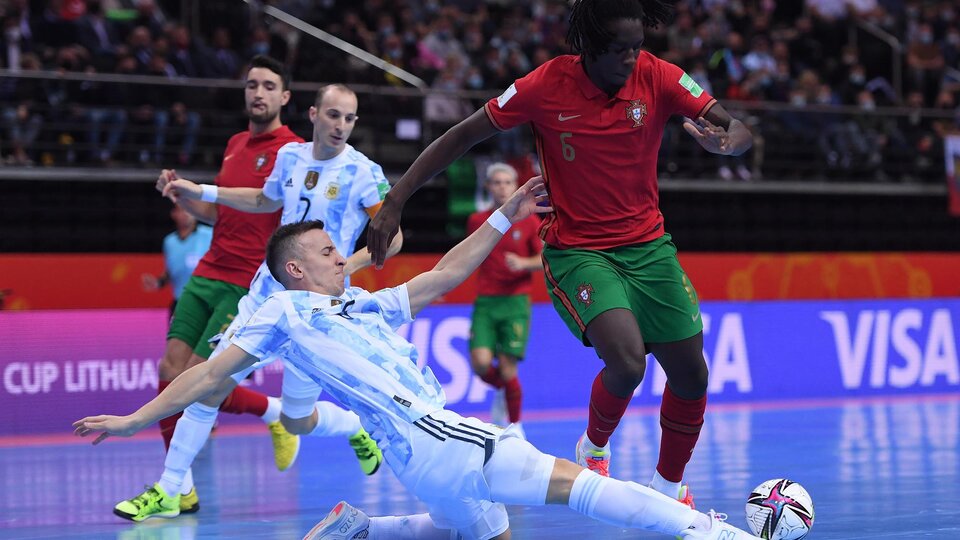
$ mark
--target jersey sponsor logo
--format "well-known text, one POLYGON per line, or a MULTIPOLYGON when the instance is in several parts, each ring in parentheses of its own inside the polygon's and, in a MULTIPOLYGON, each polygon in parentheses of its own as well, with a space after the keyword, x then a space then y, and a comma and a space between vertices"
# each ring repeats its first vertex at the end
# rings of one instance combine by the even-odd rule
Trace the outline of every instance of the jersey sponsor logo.
POLYGON ((340 184, 335 182, 329 182, 326 187, 325 194, 326 198, 332 200, 337 198, 340 192, 340 184))
POLYGON ((579 117, 583 115, 579 114, 575 115, 564 116, 563 113, 559 113, 558 116, 558 121, 560 122, 564 122, 568 120, 574 119, 579 117))
POLYGON ((408 408, 412 406, 412 404, 410 401, 400 397, 396 395, 394 395, 392 399, 403 406, 408 408))
POLYGON ((684 87, 694 98, 699 98, 703 92, 703 90, 700 86, 694 79, 684 72, 682 76, 679 81, 680 86, 684 87))
POLYGON ((508 102, 511 98, 517 94, 515 84, 511 84, 497 99, 498 107, 503 108, 508 102))
POLYGON ((306 176, 304 181, 304 185, 307 190, 312 190, 317 185, 319 178, 319 172, 310 170, 306 174, 306 176))
POLYGON ((631 100, 625 109, 626 113, 626 118, 633 121, 634 123, 632 127, 639 127, 644 125, 643 120, 647 113, 647 109, 646 104, 640 102, 642 100, 631 100))
POLYGON ((258 173, 266 163, 268 158, 266 153, 262 153, 256 156, 254 166, 255 164, 255 169, 258 173))
POLYGON ((587 283, 582 283, 577 287, 577 291, 576 295, 578 302, 579 302, 585 305, 585 307, 589 307, 593 304, 592 296, 594 289, 591 284, 587 283))

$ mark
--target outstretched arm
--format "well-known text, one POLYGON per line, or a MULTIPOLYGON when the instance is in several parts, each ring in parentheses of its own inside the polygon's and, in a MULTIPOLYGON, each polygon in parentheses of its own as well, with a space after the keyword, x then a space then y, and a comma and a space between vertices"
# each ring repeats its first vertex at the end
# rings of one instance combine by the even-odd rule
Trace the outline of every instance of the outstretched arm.
POLYGON ((97 445, 111 435, 127 437, 160 420, 184 409, 191 404, 204 398, 215 391, 221 382, 231 375, 248 367, 259 360, 236 345, 232 345, 219 355, 187 370, 179 376, 159 395, 132 414, 125 416, 100 415, 87 417, 74 422, 75 434, 79 436, 86 436, 95 432, 103 432, 92 443, 97 445))
MULTIPOLYGON (((213 226, 217 219, 217 209, 215 204, 196 200, 182 199, 178 201, 174 200, 182 208, 200 222, 213 226)), ((163 169, 161 172, 155 185, 156 189, 162 193, 168 183, 178 179, 176 171, 171 169, 163 169)))
POLYGON ((215 190, 215 197, 210 198, 207 202, 221 204, 243 212, 256 213, 271 213, 283 207, 283 201, 270 199, 264 195, 263 189, 238 187, 232 188, 225 188, 206 185, 202 186, 185 179, 177 179, 168 183, 163 189, 163 195, 169 198, 174 202, 202 200, 204 190, 215 190))
POLYGON ((724 155, 741 155, 751 147, 753 142, 753 136, 749 129, 740 121, 731 117, 729 113, 719 104, 715 104, 709 110, 705 116, 698 118, 695 122, 689 119, 684 119, 684 128, 703 148, 712 153, 724 155))
POLYGON ((476 144, 499 132, 491 122, 483 108, 473 114, 450 129, 426 148, 386 196, 382 207, 370 224, 367 239, 367 249, 371 254, 373 262, 378 268, 382 267, 393 236, 398 232, 402 210, 408 198, 431 178, 446 168, 453 162, 476 144))
MULTIPOLYGON (((488 220, 472 234, 458 244, 445 255, 432 270, 416 276, 407 283, 407 289, 410 299, 411 312, 415 315, 427 305, 440 296, 450 291, 464 281, 480 264, 489 254, 503 236, 488 220)), ((518 222, 533 213, 553 212, 553 208, 547 204, 547 198, 542 178, 537 177, 530 180, 516 191, 500 208, 499 212, 512 224, 518 222)), ((496 211, 491 218, 498 215, 496 211)))
MULTIPOLYGON (((345 268, 345 272, 347 276, 372 265, 372 257, 370 252, 366 249, 362 249, 353 253, 347 260, 345 268)), ((397 235, 392 239, 385 257, 387 259, 391 258, 402 249, 403 241, 403 236, 402 231, 398 230, 397 235)))

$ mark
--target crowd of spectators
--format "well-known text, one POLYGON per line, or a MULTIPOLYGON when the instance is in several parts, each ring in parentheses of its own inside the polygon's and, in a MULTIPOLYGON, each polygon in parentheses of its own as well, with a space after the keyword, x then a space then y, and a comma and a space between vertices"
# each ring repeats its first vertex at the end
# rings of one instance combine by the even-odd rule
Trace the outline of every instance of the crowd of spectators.
MULTIPOLYGON (((720 160, 698 154, 674 123, 665 134, 661 158, 664 174, 709 175, 731 180, 816 174, 877 179, 934 177, 942 172, 942 138, 958 126, 955 116, 960 91, 960 7, 952 0, 679 0, 674 23, 648 32, 644 48, 678 65, 749 125, 759 137, 754 151, 740 158, 720 160), (903 45, 896 51, 878 35, 891 35, 903 45), (875 112, 878 107, 899 107, 898 111, 875 112)), ((255 54, 270 54, 290 66, 295 80, 402 86, 406 84, 251 8, 239 8, 235 0, 204 0, 192 14, 179 12, 182 2, 155 0, 9 0, 4 11, 0 63, 7 68, 148 74, 166 77, 237 78, 246 59, 255 54), (122 20, 104 16, 107 4, 134 9, 122 20), (180 21, 190 18, 203 31, 196 35, 180 21)), ((270 4, 407 70, 439 90, 482 90, 491 96, 553 56, 566 53, 567 2, 550 0, 269 0, 270 4)), ((33 159, 28 152, 44 121, 54 116, 77 119, 88 153, 75 159, 106 163, 114 159, 122 138, 138 137, 138 162, 191 161, 200 127, 217 124, 217 113, 240 102, 217 98, 217 93, 159 87, 147 92, 129 86, 88 83, 64 84, 22 78, 2 85, 4 108, 4 151, 15 163, 33 159)), ((424 100, 426 118, 440 126, 452 124, 471 112, 481 103, 438 92, 424 100)), ((504 137, 498 149, 507 156, 529 146, 516 134, 504 137)))

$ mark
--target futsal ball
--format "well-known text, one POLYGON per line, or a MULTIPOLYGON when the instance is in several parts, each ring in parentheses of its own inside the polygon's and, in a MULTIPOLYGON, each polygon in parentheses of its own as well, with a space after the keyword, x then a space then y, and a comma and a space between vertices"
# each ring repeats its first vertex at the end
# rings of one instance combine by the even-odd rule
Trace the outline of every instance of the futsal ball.
POLYGON ((811 497, 800 484, 787 479, 773 479, 764 482, 752 490, 746 504, 746 520, 752 534, 768 540, 797 540, 803 538, 810 530, 814 521, 814 509, 811 497))

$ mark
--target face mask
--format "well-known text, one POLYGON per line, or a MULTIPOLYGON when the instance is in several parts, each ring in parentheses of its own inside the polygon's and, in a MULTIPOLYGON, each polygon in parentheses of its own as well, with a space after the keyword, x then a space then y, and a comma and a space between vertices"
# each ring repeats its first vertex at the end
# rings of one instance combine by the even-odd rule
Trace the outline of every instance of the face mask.
POLYGON ((860 104, 860 106, 862 110, 871 111, 875 109, 876 107, 875 103, 871 101, 867 101, 860 104))
POLYGON ((865 76, 861 74, 851 74, 850 77, 850 81, 855 84, 859 85, 864 83, 865 80, 865 76))
POLYGON ((933 38, 932 34, 926 33, 921 33, 919 36, 919 40, 921 43, 928 44, 932 43, 933 39, 933 38))
POLYGON ((806 100, 804 96, 800 95, 795 95, 791 97, 791 104, 795 105, 796 106, 802 106, 806 104, 806 100))
POLYGON ((252 52, 256 55, 265 55, 269 53, 269 44, 261 42, 259 43, 254 43, 252 47, 252 52))

